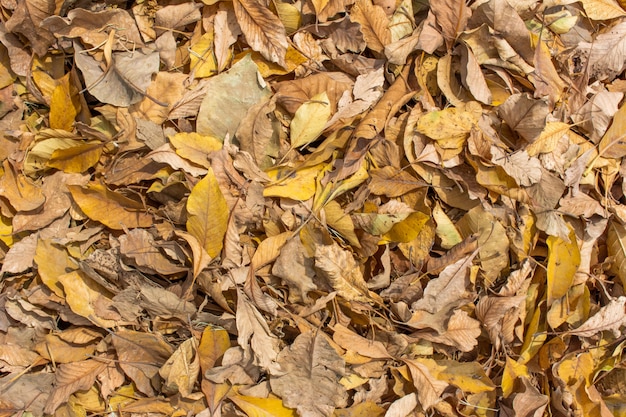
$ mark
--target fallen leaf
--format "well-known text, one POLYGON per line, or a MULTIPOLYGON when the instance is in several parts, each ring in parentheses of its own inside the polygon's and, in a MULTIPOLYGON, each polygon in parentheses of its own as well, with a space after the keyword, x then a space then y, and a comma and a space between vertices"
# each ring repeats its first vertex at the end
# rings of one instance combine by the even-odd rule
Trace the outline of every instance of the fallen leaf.
POLYGON ((228 214, 228 207, 211 168, 207 175, 194 186, 187 201, 187 210, 189 214, 186 226, 189 233, 197 239, 200 244, 211 258, 217 257, 222 250, 224 237, 227 228, 228 214))
POLYGON ((298 336, 292 344, 281 351, 277 359, 282 371, 270 379, 272 390, 282 397, 284 406, 297 409, 300 416, 331 416, 335 408, 344 408, 347 404, 348 396, 339 383, 339 379, 345 374, 345 365, 343 360, 329 344, 325 337, 318 332, 309 331, 298 336))
POLYGON ((116 230, 120 230, 124 228, 148 227, 152 225, 153 221, 153 217, 146 212, 142 204, 128 198, 118 193, 111 191, 102 185, 95 183, 91 183, 84 187, 73 185, 68 185, 67 187, 71 194, 73 199, 83 212, 92 219, 99 222, 112 229, 116 230))
POLYGON ((288 45, 284 26, 278 17, 272 13, 265 5, 255 0, 234 0, 233 3, 235 15, 248 44, 255 50, 259 52, 268 60, 285 67, 285 56, 288 45))

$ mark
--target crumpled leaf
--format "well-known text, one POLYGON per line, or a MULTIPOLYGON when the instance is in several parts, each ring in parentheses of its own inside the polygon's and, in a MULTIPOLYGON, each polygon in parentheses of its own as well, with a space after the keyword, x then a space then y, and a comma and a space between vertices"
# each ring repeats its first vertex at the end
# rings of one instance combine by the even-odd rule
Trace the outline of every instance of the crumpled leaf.
POLYGON ((331 287, 337 291, 339 295, 350 301, 370 302, 378 298, 375 293, 370 292, 364 279, 362 273, 353 257, 349 252, 342 249, 336 244, 331 245, 322 245, 315 248, 315 267, 327 281, 331 287))
POLYGON ((110 66, 104 71, 100 66, 100 62, 89 56, 79 44, 75 42, 76 54, 76 63, 84 77, 89 92, 101 101, 117 106, 127 107, 142 100, 151 81, 151 76, 159 71, 159 56, 157 51, 138 50, 131 52, 114 52, 110 66))
POLYGON ((228 135, 232 138, 241 122, 250 108, 269 94, 269 90, 263 81, 259 79, 257 67, 248 55, 224 73, 209 79, 205 88, 213 93, 205 95, 200 106, 196 131, 199 135, 212 136, 222 141, 228 135))
POLYGON ((292 344, 281 351, 277 358, 281 370, 269 380, 273 391, 280 395, 285 406, 297 409, 300 417, 326 416, 330 417, 335 409, 347 406, 348 394, 338 382, 345 372, 345 362, 329 344, 321 332, 308 331, 299 335, 292 344))
POLYGON ((599 311, 580 326, 567 332, 571 334, 583 337, 590 337, 602 331, 612 331, 615 337, 619 337, 621 333, 620 328, 626 325, 626 317, 625 313, 626 303, 626 297, 622 296, 612 300, 606 305, 602 307, 599 311))
POLYGON ((165 383, 163 388, 165 392, 174 393, 178 392, 184 397, 189 397, 193 391, 196 380, 200 372, 200 365, 197 348, 197 342, 193 337, 181 343, 168 360, 163 365, 159 370, 159 374, 163 377, 165 383))

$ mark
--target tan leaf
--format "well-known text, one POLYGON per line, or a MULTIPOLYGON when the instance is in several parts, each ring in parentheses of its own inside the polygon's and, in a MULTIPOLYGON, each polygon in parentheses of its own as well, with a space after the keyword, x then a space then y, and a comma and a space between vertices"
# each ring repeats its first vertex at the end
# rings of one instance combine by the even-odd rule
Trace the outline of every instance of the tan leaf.
POLYGON ((614 114, 613 121, 600 141, 598 149, 600 155, 609 158, 620 158, 626 155, 626 105, 624 105, 614 114))
POLYGON ((456 310, 449 319, 445 333, 438 334, 431 332, 418 332, 413 335, 432 342, 439 343, 454 347, 464 352, 470 352, 477 346, 478 342, 477 338, 481 333, 480 322, 472 318, 464 310, 456 310))
POLYGON ((244 34, 249 45, 255 50, 259 52, 268 60, 285 67, 285 56, 288 45, 284 26, 278 17, 272 13, 268 7, 257 0, 233 0, 234 11, 242 31, 244 34))
POLYGON ((156 393, 151 381, 160 381, 159 374, 159 369, 173 354, 174 350, 163 338, 160 334, 147 333, 121 329, 113 334, 112 343, 117 353, 119 365, 124 372, 135 384, 139 391, 149 396, 154 396, 156 393))
POLYGON ((281 371, 270 379, 271 390, 279 395, 287 407, 296 408, 300 416, 331 416, 335 408, 344 408, 347 404, 348 396, 346 391, 338 382, 345 372, 345 362, 330 345, 321 331, 314 332, 310 331, 299 335, 292 344, 281 351, 278 357, 281 371))
POLYGON ((464 0, 445 0, 433 2, 430 6, 436 18, 437 22, 442 29, 442 33, 449 49, 455 41, 458 34, 459 33, 464 30, 471 13, 469 8, 464 0))
POLYGON ((620 336, 622 326, 626 326, 626 297, 622 296, 616 299, 612 299, 608 304, 604 306, 594 315, 577 328, 567 332, 581 337, 590 337, 599 332, 606 331, 612 331, 616 338, 620 336))
POLYGON ((439 402, 442 394, 449 384, 444 381, 438 379, 433 373, 438 366, 433 359, 417 359, 413 360, 405 359, 404 360, 408 367, 414 384, 416 389, 419 402, 425 411, 439 402))
POLYGON ((276 362, 279 351, 279 339, 272 334, 265 319, 243 292, 238 292, 236 322, 238 334, 237 340, 239 345, 244 349, 246 358, 254 358, 254 363, 263 369, 269 371, 273 374, 277 371, 278 366, 276 362))
POLYGON ((350 20, 360 24, 363 35, 368 47, 373 51, 379 54, 384 54, 385 46, 391 43, 391 32, 389 29, 389 19, 384 11, 381 7, 372 4, 371 0, 357 0, 355 4, 351 9, 350 20))
POLYGON ((614 0, 580 0, 586 13, 589 18, 595 20, 606 20, 621 17, 626 15, 626 11, 622 8, 618 2, 614 0))
POLYGON ((381 195, 385 195, 388 197, 398 197, 420 187, 426 186, 426 183, 416 178, 406 170, 401 170, 392 166, 387 166, 385 167, 371 170, 371 181, 369 184, 369 188, 373 194, 381 195))
POLYGON ((42 206, 46 199, 40 186, 24 176, 19 174, 8 160, 3 161, 3 173, 0 179, 0 195, 6 198, 11 206, 17 211, 32 211, 42 206))
POLYGON ((155 241, 153 236, 147 231, 142 229, 133 229, 124 235, 120 236, 120 251, 123 257, 132 264, 136 265, 141 271, 151 274, 157 273, 165 275, 177 274, 188 269, 174 263, 162 253, 155 241))
POLYGON ((87 390, 92 387, 98 375, 107 367, 107 363, 92 359, 65 364, 63 364, 57 369, 55 383, 55 387, 47 401, 47 404, 44 410, 45 414, 54 414, 55 410, 62 404, 68 401, 70 395, 80 390, 87 390))
POLYGON ((376 294, 370 292, 364 279, 360 269, 351 253, 342 249, 338 244, 331 245, 321 245, 316 247, 315 252, 315 267, 339 295, 350 301, 370 302, 376 298, 376 294))
MULTIPOLYGON (((249 109, 269 95, 269 88, 259 76, 258 69, 250 56, 246 56, 235 64, 226 72, 210 78, 206 83, 201 105, 197 113, 198 119, 196 130, 197 134, 215 137, 222 141, 228 136, 232 138, 249 109), (206 91, 212 91, 208 95, 206 91)), ((181 112, 186 109, 182 108, 177 110, 181 112)), ((185 103, 180 104, 184 107, 185 103)), ((264 8, 270 14, 269 10, 264 8)))
POLYGON ((179 392, 184 398, 189 397, 193 390, 200 371, 200 363, 197 349, 198 342, 193 336, 180 344, 169 359, 168 359, 158 372, 165 381, 163 389, 167 393, 174 393, 179 392))
POLYGON ((375 359, 386 359, 391 357, 383 343, 378 341, 372 340, 362 337, 340 324, 336 324, 333 328, 333 340, 338 344, 345 349, 354 351, 361 355, 375 359))
POLYGON ((169 140, 175 149, 177 154, 193 163, 206 168, 210 168, 208 157, 212 151, 221 149, 223 145, 221 141, 211 136, 206 136, 195 133, 187 133, 181 132, 169 137, 169 140))

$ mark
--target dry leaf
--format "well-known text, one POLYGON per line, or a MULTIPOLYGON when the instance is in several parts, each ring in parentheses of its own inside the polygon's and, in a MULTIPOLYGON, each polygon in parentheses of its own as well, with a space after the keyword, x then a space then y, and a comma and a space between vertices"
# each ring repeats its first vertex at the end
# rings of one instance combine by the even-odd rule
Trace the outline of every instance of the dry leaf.
POLYGON ((284 27, 280 19, 270 12, 266 6, 257 0, 234 0, 233 3, 235 15, 248 44, 255 50, 259 52, 268 60, 285 67, 285 56, 288 45, 284 27))
POLYGON ((227 228, 228 214, 228 207, 211 168, 207 175, 195 185, 187 201, 187 210, 189 214, 186 226, 189 233, 196 238, 202 247, 212 259, 217 257, 222 250, 224 237, 227 228))
POLYGON ((272 390, 282 397, 284 405, 298 410, 298 414, 303 417, 322 416, 331 416, 335 408, 341 408, 347 405, 348 396, 339 383, 339 379, 344 375, 345 369, 344 361, 329 344, 323 335, 318 332, 309 331, 298 336, 292 344, 281 351, 278 357, 281 371, 270 379, 272 390))

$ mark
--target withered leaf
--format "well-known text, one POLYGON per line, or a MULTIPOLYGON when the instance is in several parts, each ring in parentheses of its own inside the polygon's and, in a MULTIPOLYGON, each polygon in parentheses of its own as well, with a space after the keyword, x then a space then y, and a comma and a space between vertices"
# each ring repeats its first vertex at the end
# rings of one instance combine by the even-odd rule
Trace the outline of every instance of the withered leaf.
POLYGON ((345 362, 329 344, 325 337, 319 332, 308 331, 299 335, 292 344, 281 351, 277 358, 281 371, 270 379, 272 390, 281 396, 285 405, 298 410, 298 414, 303 417, 324 416, 330 417, 335 409, 347 406, 348 394, 338 382, 345 372, 345 362))
POLYGON ((263 4, 257 0, 234 0, 233 4, 236 17, 249 45, 255 50, 259 52, 268 60, 285 67, 285 56, 288 45, 284 27, 279 18, 275 15, 263 4))

